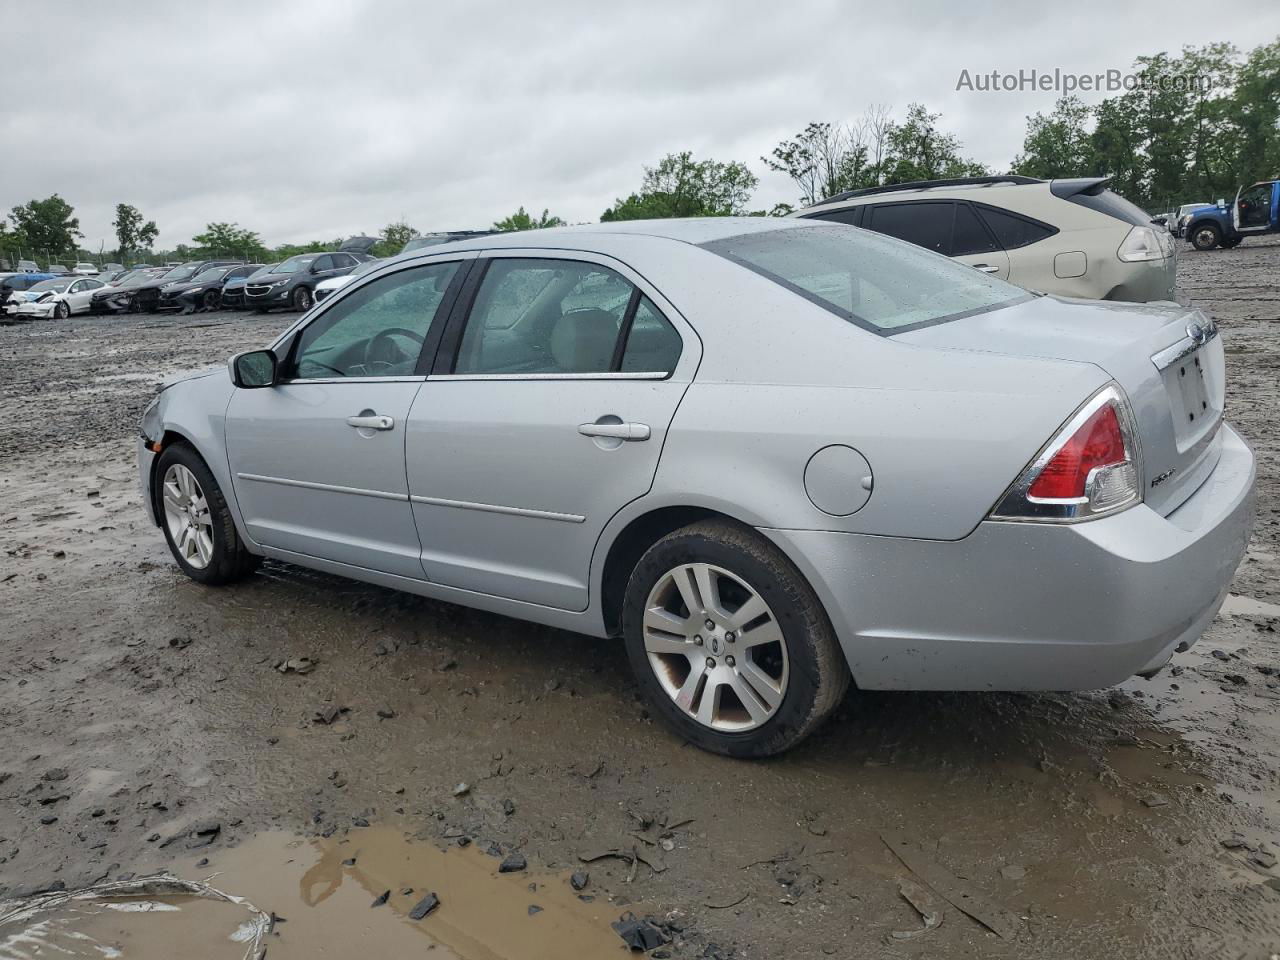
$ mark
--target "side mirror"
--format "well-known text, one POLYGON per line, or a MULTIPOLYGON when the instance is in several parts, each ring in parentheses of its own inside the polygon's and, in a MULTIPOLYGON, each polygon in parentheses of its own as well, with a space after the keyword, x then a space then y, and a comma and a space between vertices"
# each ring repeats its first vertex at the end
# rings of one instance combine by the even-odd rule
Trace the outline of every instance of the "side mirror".
POLYGON ((277 357, 272 350, 257 350, 239 354, 231 358, 229 365, 232 380, 236 387, 244 389, 254 389, 274 386, 277 381, 277 357))

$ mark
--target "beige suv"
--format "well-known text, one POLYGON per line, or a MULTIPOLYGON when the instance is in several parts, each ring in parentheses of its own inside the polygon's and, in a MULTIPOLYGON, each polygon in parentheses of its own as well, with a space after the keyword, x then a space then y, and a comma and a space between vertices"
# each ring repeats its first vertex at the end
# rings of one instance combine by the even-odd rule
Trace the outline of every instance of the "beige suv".
POLYGON ((916 182, 846 192, 792 214, 796 217, 831 220, 888 234, 951 257, 1031 290, 1073 297, 1143 302, 1175 300, 1175 244, 1166 230, 1159 229, 1147 213, 1107 188, 1108 177, 1046 181, 1011 175, 916 182))

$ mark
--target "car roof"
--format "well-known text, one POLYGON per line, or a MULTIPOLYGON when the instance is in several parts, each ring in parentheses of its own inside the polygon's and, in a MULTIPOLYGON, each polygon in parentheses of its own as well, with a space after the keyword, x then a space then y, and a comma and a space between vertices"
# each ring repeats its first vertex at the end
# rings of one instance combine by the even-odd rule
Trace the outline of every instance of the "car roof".
POLYGON ((744 234, 803 228, 815 225, 813 221, 793 220, 771 217, 752 217, 740 216, 619 221, 500 233, 421 248, 410 252, 409 256, 431 255, 450 250, 471 250, 532 247, 588 249, 606 245, 609 238, 619 236, 647 236, 697 245, 744 234))

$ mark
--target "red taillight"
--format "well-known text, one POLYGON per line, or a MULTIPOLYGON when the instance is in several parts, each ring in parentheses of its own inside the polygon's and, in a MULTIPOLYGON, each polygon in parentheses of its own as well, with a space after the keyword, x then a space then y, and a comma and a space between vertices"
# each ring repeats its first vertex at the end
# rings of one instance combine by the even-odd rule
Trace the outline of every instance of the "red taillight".
POLYGON ((1109 403, 1098 409, 1068 440, 1042 469, 1027 491, 1028 498, 1058 501, 1086 497, 1086 482, 1090 472, 1097 468, 1122 464, 1127 460, 1124 437, 1115 408, 1109 403))

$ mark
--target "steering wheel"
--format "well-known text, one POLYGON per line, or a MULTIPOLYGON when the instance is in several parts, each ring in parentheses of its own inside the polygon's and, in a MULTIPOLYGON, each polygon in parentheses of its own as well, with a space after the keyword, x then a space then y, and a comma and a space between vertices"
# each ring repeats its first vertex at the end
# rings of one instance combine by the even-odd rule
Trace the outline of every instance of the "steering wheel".
POLYGON ((386 369, 405 362, 414 360, 415 356, 406 352, 392 338, 398 336, 408 338, 421 347, 425 341, 424 336, 406 328, 393 327, 382 330, 366 342, 364 353, 364 366, 368 369, 386 369))

